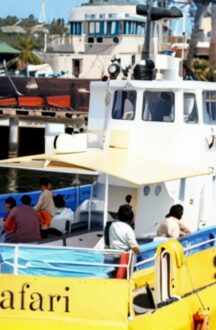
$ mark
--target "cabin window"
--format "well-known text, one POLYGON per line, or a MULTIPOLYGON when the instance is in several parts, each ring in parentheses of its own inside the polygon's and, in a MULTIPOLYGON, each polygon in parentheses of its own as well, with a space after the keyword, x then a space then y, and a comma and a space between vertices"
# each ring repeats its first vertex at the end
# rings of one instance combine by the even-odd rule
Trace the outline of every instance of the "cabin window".
POLYGON ((143 22, 126 21, 124 21, 123 24, 123 34, 127 35, 131 35, 135 34, 139 35, 143 35, 145 30, 145 26, 143 22))
POLYGON ((203 94, 203 114, 204 122, 208 124, 216 124, 216 91, 204 91, 203 94))
POLYGON ((195 97, 195 95, 191 93, 185 93, 184 96, 184 122, 186 123, 193 124, 198 123, 198 114, 197 105, 195 97))
POLYGON ((144 121, 165 122, 173 122, 174 120, 174 93, 166 91, 162 91, 158 92, 154 91, 146 91, 145 93, 144 91, 143 105, 142 118, 144 121))
POLYGON ((136 91, 132 90, 116 90, 114 94, 114 99, 112 113, 112 118, 115 119, 132 120, 135 118, 136 100, 137 96, 136 91))
POLYGON ((82 23, 80 22, 72 22, 74 23, 70 23, 70 34, 73 35, 81 35, 82 33, 82 23))

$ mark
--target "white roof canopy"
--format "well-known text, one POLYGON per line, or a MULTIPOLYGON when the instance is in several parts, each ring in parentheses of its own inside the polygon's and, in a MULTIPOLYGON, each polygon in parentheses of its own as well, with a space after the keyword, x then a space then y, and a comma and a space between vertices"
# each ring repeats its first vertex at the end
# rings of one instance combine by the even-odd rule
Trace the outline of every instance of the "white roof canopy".
POLYGON ((22 157, 4 160, 0 161, 0 166, 4 167, 41 170, 63 172, 67 172, 85 174, 97 174, 100 172, 122 179, 137 185, 158 183, 177 179, 210 174, 212 172, 208 169, 187 167, 173 162, 164 161, 146 158, 142 155, 133 153, 129 153, 127 149, 111 148, 106 150, 96 149, 89 149, 85 152, 64 154, 46 154, 22 157))

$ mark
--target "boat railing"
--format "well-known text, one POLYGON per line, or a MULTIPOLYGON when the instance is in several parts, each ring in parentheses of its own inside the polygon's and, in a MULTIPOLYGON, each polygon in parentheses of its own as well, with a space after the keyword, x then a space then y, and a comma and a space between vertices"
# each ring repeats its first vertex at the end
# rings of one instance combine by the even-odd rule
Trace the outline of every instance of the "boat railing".
POLYGON ((107 278, 129 279, 132 274, 132 253, 130 252, 125 253, 124 251, 112 250, 105 250, 67 247, 63 248, 52 246, 48 246, 44 247, 39 245, 21 244, 6 244, 2 243, 0 246, 0 273, 6 274, 21 275, 49 276, 60 277, 72 277, 107 278), (127 254, 125 259, 125 254, 127 254))
MULTIPOLYGON (((93 193, 93 188, 94 188, 92 184, 87 184, 83 185, 79 185, 71 187, 61 188, 52 190, 54 196, 58 194, 64 195, 63 196, 67 207, 71 208, 74 212, 85 200, 89 200, 91 197, 93 193)), ((7 197, 12 197, 16 200, 16 204, 17 206, 21 205, 21 197, 25 194, 27 194, 31 196, 31 204, 34 205, 37 203, 39 196, 41 192, 40 190, 36 190, 32 191, 19 193, 21 192, 2 194, 0 196, 0 218, 3 218, 7 216, 7 211, 4 207, 4 203, 7 197)))
MULTIPOLYGON (((215 246, 216 238, 216 237, 213 237, 200 242, 193 244, 191 244, 190 239, 187 243, 186 241, 186 246, 183 247, 184 253, 185 256, 190 255, 196 252, 198 252, 214 246, 215 246)), ((152 256, 143 260, 139 261, 135 263, 135 270, 139 270, 150 267, 154 265, 156 248, 158 247, 155 247, 155 251, 153 252, 152 248, 150 249, 149 250, 150 253, 148 254, 152 254, 152 256)), ((148 249, 147 249, 143 252, 146 254, 148 253, 148 249)), ((159 245, 161 242, 158 244, 159 245)))
POLYGON ((146 265, 150 263, 153 263, 155 258, 155 254, 153 257, 146 259, 142 261, 136 263, 135 265, 135 269, 138 269, 139 271, 140 266, 146 265))
POLYGON ((197 253, 197 250, 203 250, 198 248, 202 247, 201 248, 205 245, 207 244, 207 248, 212 247, 210 246, 215 246, 214 242, 216 241, 216 237, 214 238, 213 238, 191 245, 189 241, 189 244, 188 242, 186 247, 184 247, 184 252, 185 254, 190 251, 195 250, 196 250, 197 253))

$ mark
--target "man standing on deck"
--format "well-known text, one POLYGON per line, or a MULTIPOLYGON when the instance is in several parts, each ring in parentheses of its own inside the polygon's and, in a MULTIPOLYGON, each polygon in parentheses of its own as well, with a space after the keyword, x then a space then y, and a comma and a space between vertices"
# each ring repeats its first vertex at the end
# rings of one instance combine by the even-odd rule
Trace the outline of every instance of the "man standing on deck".
POLYGON ((48 178, 44 177, 40 179, 40 185, 41 193, 39 197, 39 199, 37 203, 34 207, 35 211, 37 211, 40 221, 41 229, 44 230, 48 229, 50 225, 53 216, 55 212, 55 207, 52 195, 52 191, 51 193, 50 188, 51 185, 48 178))

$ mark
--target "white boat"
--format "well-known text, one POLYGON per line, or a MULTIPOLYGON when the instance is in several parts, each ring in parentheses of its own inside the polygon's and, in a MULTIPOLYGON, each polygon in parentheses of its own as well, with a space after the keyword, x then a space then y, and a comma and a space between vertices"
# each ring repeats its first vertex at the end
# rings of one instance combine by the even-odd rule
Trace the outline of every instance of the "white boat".
MULTIPOLYGON (((215 275, 215 251, 216 229, 214 221, 216 215, 215 176, 215 135, 216 83, 184 81, 179 74, 181 66, 179 59, 159 54, 155 59, 155 70, 152 60, 145 59, 135 67, 132 73, 133 79, 111 79, 105 82, 92 82, 90 98, 88 132, 78 135, 61 133, 55 136, 52 132, 48 138, 54 144, 49 146, 50 153, 5 160, 0 162, 0 166, 51 171, 91 173, 97 179, 94 185, 94 193, 77 211, 80 216, 86 217, 91 230, 91 212, 104 227, 110 215, 115 213, 127 194, 133 195, 133 207, 135 214, 135 233, 139 240, 152 239, 151 243, 141 244, 141 256, 134 266, 132 255, 119 252, 116 264, 110 261, 113 251, 104 249, 102 236, 90 251, 91 261, 86 259, 89 250, 85 248, 17 245, 8 247, 11 253, 8 258, 4 245, 0 248, 3 267, 10 267, 11 273, 1 275, 0 315, 4 327, 18 324, 18 329, 37 328, 39 324, 57 330, 61 325, 66 329, 86 329, 91 326, 95 329, 187 329, 202 327, 214 329, 216 323, 215 294, 216 290, 215 275), (155 234, 161 219, 166 215, 171 205, 181 203, 184 207, 184 222, 193 233, 180 240, 159 241, 155 234), (60 269, 67 273, 72 270, 80 275, 55 275, 60 269), (85 254, 84 261, 76 259, 81 250, 85 254), (54 251, 61 256, 56 263, 52 258, 54 251), (43 248, 47 258, 41 257, 39 250, 43 248), (62 260, 69 252, 71 259, 62 260), (38 273, 46 267, 46 274, 38 273), (25 258, 30 254, 31 260, 27 262, 25 258), (97 263, 91 255, 97 254, 97 263), (79 265, 85 274, 81 276, 80 272, 79 265), (111 275, 116 268, 115 278, 111 275), (99 271, 92 273, 99 266, 99 271)), ((114 63, 110 69, 111 76, 115 76, 119 69, 118 64, 114 63)), ((68 245, 75 247, 78 241, 72 241, 68 245)))

